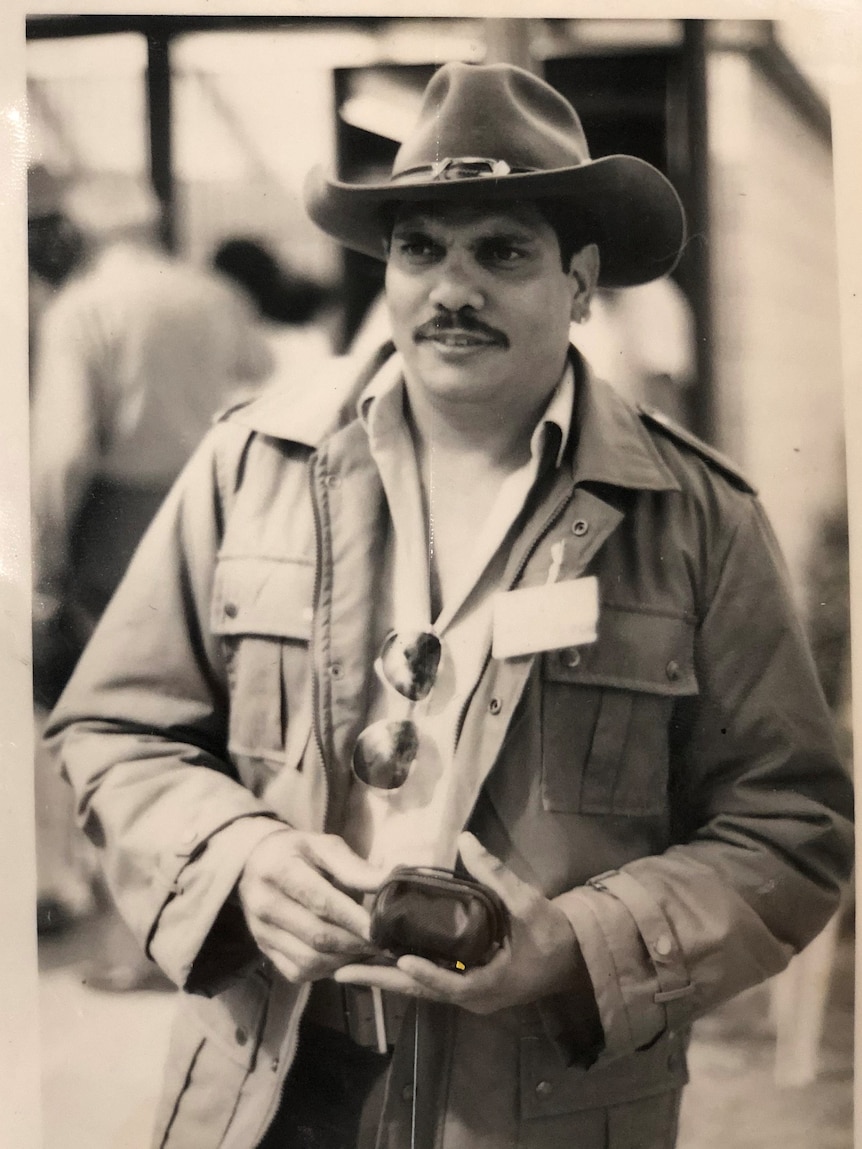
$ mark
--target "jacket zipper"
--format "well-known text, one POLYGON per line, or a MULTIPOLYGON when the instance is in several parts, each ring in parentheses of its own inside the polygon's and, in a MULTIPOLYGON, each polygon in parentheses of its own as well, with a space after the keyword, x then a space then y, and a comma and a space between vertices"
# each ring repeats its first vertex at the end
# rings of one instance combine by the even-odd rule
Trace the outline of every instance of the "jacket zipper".
MULTIPOLYGON (((309 482, 315 530, 316 550, 315 576, 312 600, 312 619, 309 646, 309 663, 312 680, 312 732, 323 772, 325 797, 324 806, 324 828, 328 817, 329 795, 329 781, 323 750, 323 743, 320 727, 320 693, 315 655, 318 632, 318 609, 321 587, 322 529, 321 516, 315 489, 318 457, 315 452, 309 462, 309 482)), ((286 1039, 279 1053, 281 1063, 272 1100, 254 1144, 258 1144, 269 1129, 279 1108, 284 1084, 298 1050, 300 1021, 311 991, 310 984, 300 985, 297 999, 292 1008, 286 1039)))
POLYGON ((323 528, 320 509, 315 488, 317 477, 319 456, 315 453, 310 460, 309 469, 309 477, 315 532, 316 551, 315 576, 312 603, 312 617, 310 641, 310 662, 312 677, 312 729, 318 754, 323 771, 325 796, 324 809, 324 830, 328 819, 329 807, 329 779, 324 754, 322 733, 320 727, 320 710, 321 706, 318 667, 316 654, 319 629, 318 617, 321 586, 321 571, 323 552, 322 542, 323 528))

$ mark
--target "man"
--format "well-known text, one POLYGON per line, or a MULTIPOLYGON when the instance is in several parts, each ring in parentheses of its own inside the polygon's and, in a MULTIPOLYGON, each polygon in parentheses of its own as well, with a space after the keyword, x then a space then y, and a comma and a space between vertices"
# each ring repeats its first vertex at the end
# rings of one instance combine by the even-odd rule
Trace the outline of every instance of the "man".
MULTIPOLYGON (((262 381, 274 364, 248 304, 227 280, 168 256, 157 239, 161 211, 154 195, 126 177, 106 175, 79 180, 62 195, 64 216, 88 244, 88 257, 79 273, 66 282, 44 311, 36 343, 31 420, 31 458, 34 573, 34 690, 39 719, 56 701, 87 638, 118 583, 138 542, 179 472, 221 408, 239 386, 262 381)), ((55 795, 48 770, 40 760, 36 769, 39 786, 43 870, 59 872, 57 906, 40 907, 40 927, 87 913, 94 907, 89 891, 92 864, 74 827, 66 789, 55 795)), ((118 918, 102 918, 98 958, 86 970, 89 984, 119 991, 153 983, 154 966, 143 960, 118 918)))
POLYGON ((829 918, 850 865, 850 793, 772 539, 749 485, 706 448, 632 409, 596 380, 568 344, 569 322, 585 318, 595 287, 634 285, 671 270, 685 239, 679 199, 659 172, 631 156, 591 161, 573 108, 542 81, 514 67, 449 65, 437 72, 387 184, 357 188, 313 174, 307 191, 310 215, 340 241, 383 258, 394 341, 357 381, 346 368, 295 397, 278 391, 227 416, 189 466, 142 546, 53 721, 88 833, 103 844, 107 876, 147 952, 185 989, 155 1142, 166 1147, 249 1146, 671 1147, 691 1020, 780 968, 829 918), (373 960, 367 899, 395 864, 457 864, 506 903, 509 933, 488 964, 457 972, 409 954, 389 966, 373 960))
POLYGON ((78 265, 84 254, 84 238, 65 212, 63 201, 66 181, 42 163, 30 164, 27 171, 28 247, 28 309, 31 382, 41 316, 56 292, 78 265))
POLYGON ((63 207, 89 246, 85 267, 57 296, 45 313, 38 341, 32 417, 32 489, 38 652, 37 694, 47 700, 54 696, 77 652, 72 631, 87 632, 106 606, 145 528, 214 417, 241 384, 260 383, 274 365, 245 298, 224 279, 168 256, 157 239, 161 211, 155 196, 133 180, 105 174, 79 181, 66 192, 63 207))

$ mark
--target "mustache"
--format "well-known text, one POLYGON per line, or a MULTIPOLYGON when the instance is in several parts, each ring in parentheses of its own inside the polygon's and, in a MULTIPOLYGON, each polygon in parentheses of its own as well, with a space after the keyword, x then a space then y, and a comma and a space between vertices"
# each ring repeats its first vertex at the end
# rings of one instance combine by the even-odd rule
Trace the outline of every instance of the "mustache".
POLYGON ((414 336, 415 341, 432 338, 438 334, 456 331, 483 336, 502 346, 508 346, 508 339, 502 332, 482 322, 473 315, 471 311, 465 309, 457 312, 445 311, 438 314, 415 329, 414 336))

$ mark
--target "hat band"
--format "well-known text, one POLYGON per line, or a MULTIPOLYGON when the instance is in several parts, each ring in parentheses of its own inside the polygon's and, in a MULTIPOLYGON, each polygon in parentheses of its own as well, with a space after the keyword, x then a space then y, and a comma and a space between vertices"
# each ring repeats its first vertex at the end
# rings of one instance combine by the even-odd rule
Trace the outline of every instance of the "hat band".
POLYGON ((432 182, 506 176, 511 174, 533 170, 524 168, 513 168, 506 160, 481 157, 459 157, 457 158, 445 158, 435 162, 406 169, 391 178, 391 183, 400 183, 432 182))

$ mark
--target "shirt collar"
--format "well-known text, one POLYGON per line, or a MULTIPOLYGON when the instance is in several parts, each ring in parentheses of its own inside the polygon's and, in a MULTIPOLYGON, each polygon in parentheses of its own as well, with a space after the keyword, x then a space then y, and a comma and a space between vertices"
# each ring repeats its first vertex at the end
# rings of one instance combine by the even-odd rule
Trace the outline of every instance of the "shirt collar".
MULTIPOLYGON (((401 358, 396 352, 380 369, 365 387, 357 403, 357 413, 367 430, 373 452, 403 419, 403 375, 401 358)), ((560 467, 564 457, 572 423, 575 397, 574 369, 571 362, 567 362, 564 372, 532 434, 530 442, 531 459, 541 459, 555 427, 560 433, 554 463, 556 468, 560 467)))
MULTIPOLYGON (((636 410, 631 407, 607 385, 595 379, 579 352, 571 347, 569 360, 573 367, 574 419, 564 430, 561 452, 568 444, 574 482, 590 481, 634 489, 679 490, 679 483, 658 450, 636 410)), ((391 343, 385 344, 368 364, 359 365, 348 357, 323 364, 318 376, 308 375, 290 386, 272 385, 259 398, 221 416, 260 433, 315 448, 349 421, 360 397, 360 413, 375 393, 378 376, 385 381, 387 367, 395 373, 395 382, 400 382, 402 367, 391 343)), ((553 424, 559 415, 554 394, 553 424)), ((539 425, 547 425, 549 410, 539 425)))

